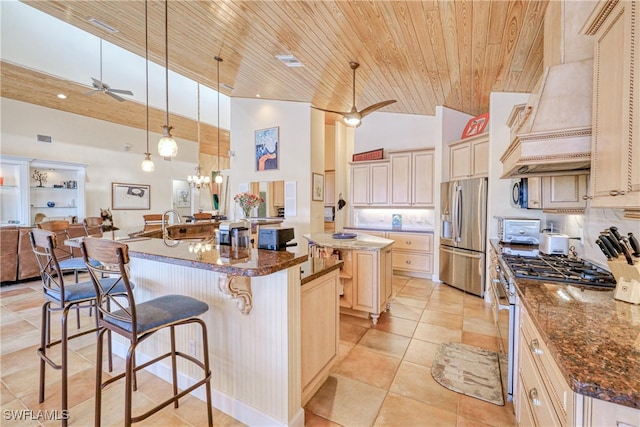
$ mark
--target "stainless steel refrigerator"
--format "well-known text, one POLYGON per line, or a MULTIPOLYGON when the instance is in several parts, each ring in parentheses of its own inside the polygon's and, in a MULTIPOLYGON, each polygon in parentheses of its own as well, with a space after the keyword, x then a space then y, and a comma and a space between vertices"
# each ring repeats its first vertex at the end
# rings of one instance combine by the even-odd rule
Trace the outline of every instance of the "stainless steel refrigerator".
POLYGON ((485 284, 485 265, 487 186, 487 178, 475 178, 445 182, 441 183, 441 223, 439 277, 442 282, 470 293, 483 297, 485 284))

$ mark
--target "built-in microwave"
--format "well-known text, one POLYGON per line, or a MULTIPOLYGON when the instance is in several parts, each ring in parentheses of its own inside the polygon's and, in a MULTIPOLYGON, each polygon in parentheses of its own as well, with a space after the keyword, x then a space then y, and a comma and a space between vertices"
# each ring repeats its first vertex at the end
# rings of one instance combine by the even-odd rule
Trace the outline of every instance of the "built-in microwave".
POLYGON ((512 206, 526 209, 528 206, 528 178, 520 178, 522 179, 515 180, 512 184, 512 189, 511 200, 512 206))

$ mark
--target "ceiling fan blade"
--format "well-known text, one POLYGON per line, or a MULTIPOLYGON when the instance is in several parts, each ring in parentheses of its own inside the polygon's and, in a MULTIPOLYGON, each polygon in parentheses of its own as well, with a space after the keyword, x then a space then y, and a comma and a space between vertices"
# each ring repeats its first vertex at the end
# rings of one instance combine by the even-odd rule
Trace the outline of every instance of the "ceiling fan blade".
POLYGON ((117 100, 121 102, 125 101, 125 99, 113 93, 111 92, 113 91, 105 91, 106 94, 117 100))
POLYGON ((108 88, 107 91, 108 92, 116 93, 120 94, 129 95, 133 95, 133 92, 132 92, 128 90, 124 90, 108 88))
POLYGON ((394 103, 398 101, 394 100, 386 100, 388 101, 383 101, 372 105, 367 107, 361 111, 360 112, 361 116, 363 117, 377 110, 386 106, 394 103))
POLYGON ((348 112, 342 112, 333 110, 325 109, 317 107, 316 107, 312 105, 311 108, 312 108, 323 111, 327 112, 332 113, 343 115, 348 114, 348 112))

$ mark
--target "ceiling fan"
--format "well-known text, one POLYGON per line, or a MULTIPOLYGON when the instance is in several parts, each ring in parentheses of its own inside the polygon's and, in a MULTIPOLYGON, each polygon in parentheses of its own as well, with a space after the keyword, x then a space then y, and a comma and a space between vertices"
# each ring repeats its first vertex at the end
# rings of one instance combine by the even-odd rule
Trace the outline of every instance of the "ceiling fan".
POLYGON ((121 102, 126 100, 116 94, 130 95, 134 95, 130 90, 114 89, 104 82, 102 78, 102 39, 100 39, 100 79, 92 78, 93 85, 94 89, 86 93, 86 95, 92 95, 97 92, 103 92, 108 95, 121 102))
POLYGON ((343 112, 319 108, 312 106, 314 108, 323 111, 342 115, 345 123, 350 126, 356 127, 360 126, 362 119, 367 115, 379 109, 396 102, 396 100, 390 100, 382 101, 367 107, 360 111, 357 110, 355 102, 355 78, 356 70, 359 66, 359 63, 353 61, 349 63, 351 68, 353 71, 353 90, 352 107, 349 112, 343 112))

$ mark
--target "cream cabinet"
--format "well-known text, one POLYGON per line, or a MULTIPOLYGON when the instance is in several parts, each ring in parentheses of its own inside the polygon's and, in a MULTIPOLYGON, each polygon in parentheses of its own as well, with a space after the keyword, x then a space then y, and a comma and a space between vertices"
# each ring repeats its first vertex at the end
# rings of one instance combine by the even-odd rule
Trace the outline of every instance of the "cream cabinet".
POLYGON ((450 180, 488 176, 489 156, 489 134, 485 133, 453 143, 449 145, 449 155, 450 180))
POLYGON ((592 136, 590 202, 591 207, 627 208, 636 211, 636 215, 640 215, 640 69, 638 65, 640 58, 640 45, 637 25, 640 18, 640 1, 605 1, 597 3, 582 32, 594 36, 593 132, 592 136))
POLYGON ((351 197, 353 206, 383 206, 388 205, 389 197, 389 160, 378 161, 355 163, 351 163, 351 197))
POLYGON ((392 269, 420 273, 432 273, 433 269, 433 238, 432 234, 401 232, 386 232, 386 238, 394 241, 392 256, 392 269))
POLYGON ((380 314, 388 308, 392 290, 391 246, 380 250, 340 250, 340 259, 344 261, 340 276, 343 290, 340 305, 350 314, 365 313, 372 318, 372 323, 377 324, 380 314))
POLYGON ((333 206, 336 204, 335 199, 335 171, 325 171, 325 175, 324 186, 325 184, 324 193, 324 202, 325 206, 333 206))
POLYGON ((550 212, 564 213, 583 212, 586 207, 587 181, 587 175, 565 175, 563 176, 551 176, 542 178, 542 206, 543 210, 550 212))
POLYGON ((329 371, 339 356, 339 296, 338 292, 339 278, 339 270, 335 270, 301 286, 301 356, 302 364, 301 368, 302 384, 302 405, 306 404, 328 377, 329 371))
POLYGON ((434 149, 425 150, 392 152, 388 153, 391 166, 390 186, 390 205, 397 206, 407 206, 430 207, 434 206, 434 149))
POLYGON ((519 383, 515 399, 516 413, 516 419, 519 425, 546 426, 571 426, 575 424, 575 393, 570 389, 544 341, 533 324, 524 307, 520 306, 520 317, 519 362, 518 367, 519 383))
POLYGON ((585 398, 585 411, 584 426, 602 427, 617 426, 640 427, 640 410, 624 406, 598 399, 590 398, 585 398))

